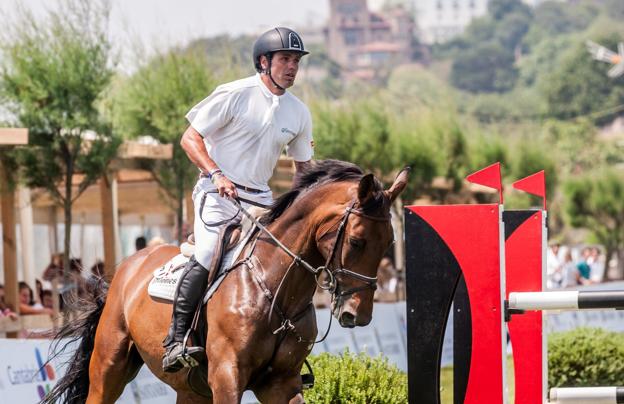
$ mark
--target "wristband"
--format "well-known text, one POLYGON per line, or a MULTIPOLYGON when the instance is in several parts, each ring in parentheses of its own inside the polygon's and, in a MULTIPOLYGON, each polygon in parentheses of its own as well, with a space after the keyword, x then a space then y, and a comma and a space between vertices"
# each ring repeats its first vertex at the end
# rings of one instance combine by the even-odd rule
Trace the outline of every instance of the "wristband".
POLYGON ((207 177, 212 180, 214 176, 220 174, 222 175, 222 170, 218 168, 217 168, 208 172, 207 177))

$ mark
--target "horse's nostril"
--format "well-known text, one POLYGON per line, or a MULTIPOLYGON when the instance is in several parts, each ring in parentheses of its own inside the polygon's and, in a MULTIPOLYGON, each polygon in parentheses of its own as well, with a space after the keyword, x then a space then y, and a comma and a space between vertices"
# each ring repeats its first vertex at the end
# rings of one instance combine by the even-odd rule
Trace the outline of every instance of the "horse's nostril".
POLYGON ((355 327, 356 323, 354 315, 348 312, 343 312, 340 318, 340 323, 343 327, 347 327, 352 328, 350 327, 355 327))

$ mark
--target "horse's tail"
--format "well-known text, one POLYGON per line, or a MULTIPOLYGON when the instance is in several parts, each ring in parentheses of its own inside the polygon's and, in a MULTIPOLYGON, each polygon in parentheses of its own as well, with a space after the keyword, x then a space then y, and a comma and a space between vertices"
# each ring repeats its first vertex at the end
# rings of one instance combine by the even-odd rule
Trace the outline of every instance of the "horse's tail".
POLYGON ((88 280, 87 291, 87 296, 75 299, 72 305, 77 317, 70 321, 56 332, 54 336, 54 341, 51 346, 51 356, 48 361, 62 354, 69 347, 75 350, 66 361, 67 367, 64 375, 58 381, 54 387, 39 404, 70 403, 85 403, 89 388, 89 364, 94 345, 96 329, 105 304, 108 289, 108 285, 103 279, 93 277, 88 280))

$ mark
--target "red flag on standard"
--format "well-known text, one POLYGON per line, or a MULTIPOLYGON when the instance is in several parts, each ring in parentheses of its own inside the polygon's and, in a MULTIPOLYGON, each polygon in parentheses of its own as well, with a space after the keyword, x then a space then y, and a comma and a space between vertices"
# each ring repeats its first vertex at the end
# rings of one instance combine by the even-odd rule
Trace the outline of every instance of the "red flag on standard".
POLYGON ((467 176, 466 179, 467 181, 485 186, 499 190, 500 203, 503 203, 503 199, 502 190, 503 188, 501 178, 500 161, 467 176))
POLYGON ((535 195, 542 197, 544 200, 544 209, 546 209, 546 199, 545 178, 545 174, 544 169, 540 171, 528 176, 513 183, 512 186, 516 189, 535 195))

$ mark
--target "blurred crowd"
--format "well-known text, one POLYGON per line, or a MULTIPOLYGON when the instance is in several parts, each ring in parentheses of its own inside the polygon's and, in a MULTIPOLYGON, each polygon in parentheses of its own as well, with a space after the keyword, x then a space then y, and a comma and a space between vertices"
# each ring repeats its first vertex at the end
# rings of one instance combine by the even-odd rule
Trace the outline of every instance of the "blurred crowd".
POLYGON ((581 285, 585 285, 602 282, 605 274, 606 264, 606 259, 604 254, 599 247, 595 246, 576 247, 568 246, 563 246, 559 244, 553 244, 549 246, 547 256, 547 289, 568 288, 572 288, 581 285))
MULTIPOLYGON (((62 254, 54 254, 44 271, 41 280, 36 279, 34 287, 25 282, 19 282, 19 315, 28 315, 41 314, 53 316, 55 310, 63 311, 64 301, 58 296, 70 294, 78 296, 83 296, 87 286, 86 278, 92 275, 99 277, 104 277, 104 265, 102 261, 96 262, 87 273, 78 257, 70 260, 70 268, 68 272, 64 272, 62 254)), ((378 271, 378 282, 375 294, 375 301, 384 302, 396 302, 405 298, 404 289, 403 272, 397 270, 390 255, 381 260, 378 271)), ((0 317, 9 317, 17 320, 16 310, 5 303, 4 288, 0 283, 0 317)), ((317 307, 330 307, 330 297, 328 293, 319 289, 313 301, 317 307)), ((143 237, 138 237, 135 241, 135 247, 137 251, 143 248, 165 242, 160 237, 148 241, 143 237)))
MULTIPOLYGON (((70 269, 67 275, 63 269, 62 254, 55 254, 43 273, 42 280, 36 280, 35 289, 23 281, 19 283, 19 311, 21 315, 42 314, 53 315, 55 295, 58 300, 58 310, 63 310, 63 300, 57 298, 61 294, 72 292, 79 296, 84 294, 86 277, 92 275, 103 277, 104 265, 100 260, 91 267, 89 273, 84 273, 80 259, 76 258, 70 261, 70 269), (52 293, 53 283, 58 293, 52 293)), ((605 256, 600 247, 594 246, 576 247, 553 244, 548 247, 547 260, 547 289, 568 288, 602 282, 606 266, 605 256)), ((405 299, 403 271, 397 270, 390 255, 381 260, 378 271, 378 284, 375 293, 375 301, 384 302, 395 302, 405 299)), ((0 283, 0 317, 17 318, 14 307, 7 306, 5 300, 3 287, 0 283)), ((330 295, 319 288, 314 298, 315 305, 320 308, 330 306, 330 295)), ((161 239, 147 241, 142 237, 138 237, 135 244, 137 250, 158 243, 165 242, 161 239)))
MULTIPOLYGON (((87 278, 91 276, 104 277, 104 261, 98 260, 87 272, 85 269, 80 258, 70 258, 69 272, 64 270, 63 259, 63 254, 59 253, 51 256, 50 262, 44 270, 40 279, 36 279, 34 285, 30 285, 26 282, 20 281, 18 285, 18 308, 13 307, 6 302, 4 285, 0 284, 0 318, 6 317, 14 320, 18 319, 17 311, 21 315, 45 315, 54 316, 56 310, 61 313, 64 308, 65 300, 59 297, 71 295, 78 297, 84 296, 88 286, 87 278)), ((165 242, 161 237, 154 237, 149 242, 143 237, 138 237, 135 241, 136 250, 165 242)))

